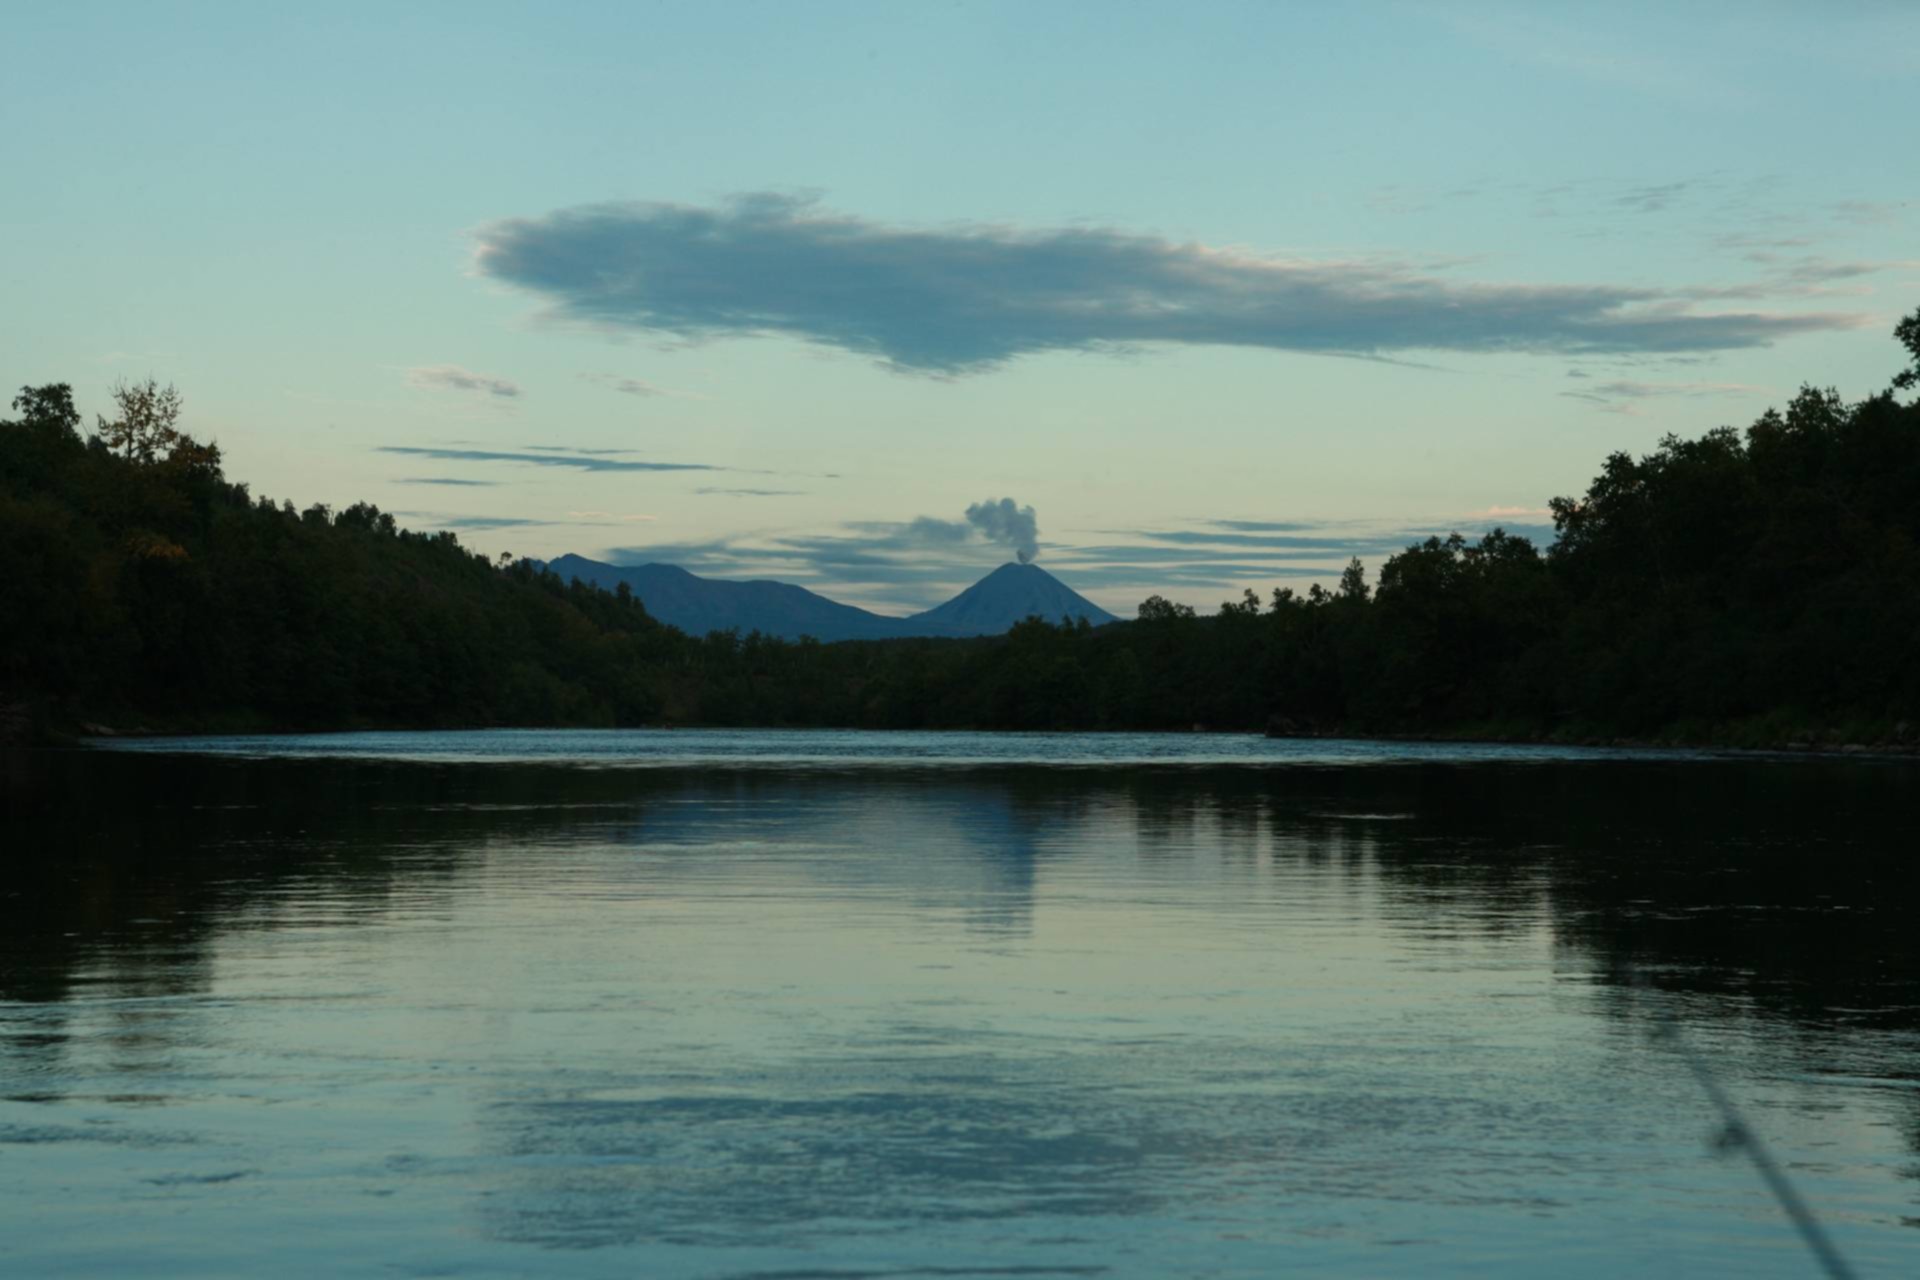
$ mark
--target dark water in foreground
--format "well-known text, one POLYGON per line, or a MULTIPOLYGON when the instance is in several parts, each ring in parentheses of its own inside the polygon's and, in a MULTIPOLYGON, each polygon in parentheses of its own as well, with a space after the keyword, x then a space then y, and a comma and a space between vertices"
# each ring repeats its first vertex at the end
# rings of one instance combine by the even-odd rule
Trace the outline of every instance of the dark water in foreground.
POLYGON ((1815 1274, 1746 1162, 1712 1150, 1716 1119, 1683 1062, 1651 1033, 1672 1019, 1755 1123, 1864 1275, 1920 1271, 1920 944, 1914 763, 1265 742, 1259 739, 588 733, 413 735, 206 742, 201 756, 138 749, 40 754, 8 762, 0 920, 0 1275, 763 1277, 1426 1275, 1815 1274))

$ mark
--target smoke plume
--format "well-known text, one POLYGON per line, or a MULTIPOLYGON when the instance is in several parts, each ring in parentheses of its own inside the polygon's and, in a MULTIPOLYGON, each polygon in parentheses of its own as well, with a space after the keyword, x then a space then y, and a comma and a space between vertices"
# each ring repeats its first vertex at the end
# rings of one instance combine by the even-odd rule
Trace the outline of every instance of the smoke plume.
POLYGON ((992 499, 970 505, 966 512, 967 521, 976 528, 991 542, 1012 548, 1019 562, 1028 565, 1038 554, 1038 533, 1036 512, 1032 506, 1019 507, 1011 497, 996 500, 992 499))

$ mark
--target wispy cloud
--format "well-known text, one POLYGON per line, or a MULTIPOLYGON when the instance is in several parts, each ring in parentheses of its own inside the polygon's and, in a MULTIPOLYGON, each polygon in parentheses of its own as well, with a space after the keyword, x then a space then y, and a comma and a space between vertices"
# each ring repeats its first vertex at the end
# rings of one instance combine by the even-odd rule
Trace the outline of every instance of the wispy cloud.
POLYGON ((404 477, 396 479, 393 483, 434 486, 457 487, 492 487, 497 485, 497 481, 480 480, 444 477, 404 477))
POLYGON ((1812 254, 1786 254, 1770 249, 1750 249, 1741 254, 1742 259, 1763 269, 1757 280, 1706 287, 1690 287, 1683 291, 1689 297, 1704 301, 1863 296, 1874 292, 1867 279, 1888 272, 1920 268, 1920 259, 1839 260, 1812 254))
MULTIPOLYGON (((1683 398, 1690 399, 1771 394, 1771 388, 1751 384, 1720 382, 1657 382, 1626 380, 1593 381, 1579 388, 1560 392, 1561 396, 1591 403, 1603 411, 1631 416, 1640 415, 1632 402, 1664 398, 1683 398)), ((1569 376, 1588 376, 1571 371, 1569 376)))
POLYGON ((478 373, 453 364, 410 367, 406 372, 409 385, 424 389, 448 389, 480 393, 497 398, 516 399, 522 396, 522 387, 507 379, 478 373))
POLYGON ((1915 206, 1915 201, 1878 201, 1853 199, 1836 202, 1830 206, 1835 218, 1846 223, 1869 226, 1893 225, 1913 216, 1910 212, 1915 206))
POLYGON ((658 397, 697 400, 706 400, 711 398, 701 393, 665 387, 641 379, 600 372, 588 372, 579 375, 582 380, 602 385, 622 394, 643 398, 654 398, 658 397))
POLYGON ((1672 207, 1697 185, 1693 180, 1678 180, 1664 183, 1640 185, 1612 197, 1612 203, 1616 206, 1636 213, 1653 213, 1662 212, 1672 207))
POLYGON ((656 462, 609 456, 612 451, 570 452, 538 449, 522 452, 461 448, 405 446, 380 446, 376 452, 452 461, 511 463, 597 472, 716 472, 730 469, 708 464, 656 462))
POLYGON ((1283 258, 1102 228, 1031 230, 984 224, 935 231, 901 228, 825 211, 807 199, 759 193, 710 208, 653 203, 595 205, 495 223, 479 232, 477 258, 483 274, 541 295, 560 319, 693 341, 734 336, 783 335, 876 358, 893 369, 951 375, 975 372, 1041 352, 1126 349, 1151 344, 1223 345, 1348 356, 1410 351, 1608 353, 1711 351, 1760 346, 1796 333, 1855 327, 1862 317, 1833 313, 1698 310, 1683 292, 1630 286, 1472 283, 1394 261, 1283 258))
POLYGON ((394 516, 415 522, 419 527, 474 532, 483 532, 525 528, 618 527, 655 521, 656 516, 636 514, 627 515, 595 510, 568 511, 562 516, 519 516, 484 514, 454 514, 425 511, 395 511, 394 516))
POLYGON ((1853 279, 1899 268, 1910 268, 1920 263, 1906 260, 1866 260, 1840 261, 1814 256, 1785 259, 1772 253, 1758 251, 1748 254, 1749 260, 1774 266, 1778 274, 1787 281, 1800 284, 1824 283, 1839 280, 1853 279))
POLYGON ((580 510, 566 513, 571 518, 581 520, 602 520, 618 523, 647 523, 657 521, 658 517, 650 514, 621 514, 600 510, 580 510))
POLYGON ((1817 243, 1812 235, 1792 235, 1746 232, 1730 232, 1714 235, 1709 242, 1716 248, 1729 251, 1776 250, 1806 249, 1817 243))

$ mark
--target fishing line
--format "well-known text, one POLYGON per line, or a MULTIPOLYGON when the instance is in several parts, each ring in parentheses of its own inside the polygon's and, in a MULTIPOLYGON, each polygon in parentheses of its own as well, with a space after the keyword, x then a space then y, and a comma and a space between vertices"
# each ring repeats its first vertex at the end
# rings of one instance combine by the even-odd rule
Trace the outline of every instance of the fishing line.
POLYGON ((1686 1041, 1672 1015, 1662 1015, 1655 1025, 1654 1036, 1672 1048, 1686 1064, 1719 1114, 1724 1125, 1716 1141, 1722 1150, 1738 1149, 1748 1157, 1827 1275, 1834 1280, 1856 1280, 1857 1274, 1841 1254, 1806 1200, 1802 1197, 1760 1137, 1716 1079, 1709 1065, 1686 1041))

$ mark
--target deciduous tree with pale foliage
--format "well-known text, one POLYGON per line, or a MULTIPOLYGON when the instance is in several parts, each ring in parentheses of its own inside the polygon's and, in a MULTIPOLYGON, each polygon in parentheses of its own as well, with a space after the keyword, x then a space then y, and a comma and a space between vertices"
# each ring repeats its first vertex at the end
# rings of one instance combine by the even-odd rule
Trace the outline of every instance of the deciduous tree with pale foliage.
POLYGON ((220 453, 217 445, 203 445, 177 428, 184 400, 172 383, 162 387, 151 376, 139 383, 117 382, 110 391, 119 413, 114 419, 98 418, 98 435, 110 450, 133 462, 146 466, 164 462, 187 468, 218 469, 220 453))

